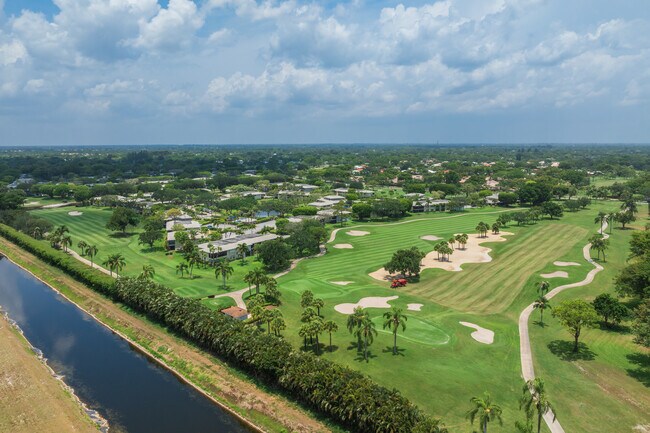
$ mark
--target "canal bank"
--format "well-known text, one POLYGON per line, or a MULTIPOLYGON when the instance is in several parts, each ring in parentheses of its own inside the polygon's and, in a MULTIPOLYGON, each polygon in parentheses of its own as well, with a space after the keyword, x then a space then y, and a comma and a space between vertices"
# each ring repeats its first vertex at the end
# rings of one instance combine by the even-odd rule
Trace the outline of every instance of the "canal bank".
POLYGON ((336 427, 332 429, 316 419, 294 403, 270 390, 262 389, 240 372, 229 367, 212 356, 169 333, 163 328, 112 302, 67 276, 59 270, 40 261, 30 254, 3 239, 0 243, 0 252, 11 258, 16 263, 33 274, 37 274, 42 281, 59 291, 78 306, 94 316, 105 325, 120 333, 147 353, 170 368, 219 403, 233 411, 242 417, 253 421, 265 431, 323 432, 332 430, 339 431, 336 427))

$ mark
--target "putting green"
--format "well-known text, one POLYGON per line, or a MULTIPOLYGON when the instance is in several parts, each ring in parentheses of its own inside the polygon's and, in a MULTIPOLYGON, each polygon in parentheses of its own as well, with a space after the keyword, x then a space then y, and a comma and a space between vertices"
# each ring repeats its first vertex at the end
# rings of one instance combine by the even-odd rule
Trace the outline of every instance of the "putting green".
MULTIPOLYGON (((432 323, 413 316, 407 316, 406 328, 406 332, 398 331, 398 345, 400 340, 405 340, 423 345, 434 346, 447 344, 450 340, 450 336, 440 328, 432 323)), ((385 319, 381 316, 377 316, 372 319, 375 324, 378 333, 393 335, 390 329, 383 329, 383 323, 385 319)))

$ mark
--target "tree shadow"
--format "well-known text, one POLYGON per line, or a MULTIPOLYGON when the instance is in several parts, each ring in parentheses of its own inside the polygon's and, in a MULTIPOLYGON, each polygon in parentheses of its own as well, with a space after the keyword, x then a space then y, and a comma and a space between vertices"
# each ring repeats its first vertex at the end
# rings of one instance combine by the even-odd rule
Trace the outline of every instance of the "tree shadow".
POLYGON ((140 252, 144 253, 163 252, 164 252, 167 250, 163 247, 159 246, 153 246, 155 247, 141 248, 140 252))
MULTIPOLYGON (((357 341, 351 341, 346 349, 349 350, 357 350, 357 352, 361 351, 359 350, 357 341)), ((362 349, 361 350, 362 352, 362 349)))
POLYGON ((363 349, 361 352, 357 353, 357 355, 354 360, 360 362, 368 362, 372 359, 377 358, 377 355, 374 355, 370 349, 368 351, 368 359, 367 361, 364 357, 363 349))
POLYGON ((633 368, 626 369, 628 375, 642 383, 645 387, 650 387, 650 354, 644 354, 638 352, 626 355, 626 357, 630 362, 638 366, 639 367, 632 369, 633 368))
POLYGON ((325 346, 325 351, 329 353, 337 352, 339 350, 339 346, 335 344, 334 344, 330 347, 329 345, 325 346))
POLYGON ((626 325, 620 324, 616 324, 612 323, 606 324, 604 322, 600 322, 600 330, 604 332, 613 333, 624 334, 631 334, 631 327, 626 325))
POLYGON ((534 320, 533 323, 534 324, 542 328, 544 328, 550 326, 548 323, 542 322, 539 320, 534 320))
POLYGON ((552 353, 564 361, 573 361, 582 360, 587 361, 594 360, 596 356, 594 352, 590 350, 586 344, 579 342, 577 352, 573 351, 574 344, 572 341, 560 340, 554 340, 547 345, 547 346, 552 353))
MULTIPOLYGON (((396 355, 395 353, 394 355, 397 356, 405 356, 406 349, 402 348, 401 348, 398 346, 396 355)), ((393 353, 393 346, 387 346, 381 351, 384 353, 393 353)))
POLYGON ((115 239, 126 238, 134 236, 137 233, 133 232, 115 232, 108 235, 108 236, 115 239))

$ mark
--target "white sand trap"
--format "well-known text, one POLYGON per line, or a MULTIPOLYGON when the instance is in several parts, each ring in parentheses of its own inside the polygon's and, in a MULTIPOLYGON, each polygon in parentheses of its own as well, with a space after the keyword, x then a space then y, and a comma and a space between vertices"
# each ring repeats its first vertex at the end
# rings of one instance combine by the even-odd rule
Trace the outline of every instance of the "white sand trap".
POLYGON ((68 215, 73 216, 79 216, 83 215, 83 212, 76 211, 75 211, 68 212, 68 215))
MULTIPOLYGON (((465 249, 454 248, 454 252, 451 256, 449 261, 439 261, 437 252, 433 251, 427 254, 422 261, 422 270, 432 268, 437 268, 449 271, 462 271, 461 266, 466 263, 485 263, 493 261, 489 253, 492 249, 479 244, 486 242, 502 242, 507 240, 503 235, 512 235, 512 233, 502 231, 499 235, 489 234, 485 237, 481 237, 477 234, 470 234, 465 249)), ((372 277, 381 281, 391 280, 392 276, 383 268, 369 274, 372 277)))
POLYGON ((332 246, 334 247, 332 248, 341 249, 353 249, 354 247, 350 244, 337 244, 332 246))
POLYGON ((423 240, 432 241, 436 241, 442 239, 442 238, 432 235, 423 235, 425 236, 421 236, 422 241, 423 240))
POLYGON ((567 272, 563 271, 555 271, 555 272, 544 274, 540 274, 541 277, 546 278, 568 278, 569 276, 567 272))
POLYGON ((338 304, 333 308, 338 312, 344 314, 349 315, 353 313, 355 308, 359 307, 366 308, 388 308, 392 307, 387 303, 398 298, 398 296, 391 296, 389 297, 370 297, 362 298, 359 302, 354 304, 350 303, 338 304))
POLYGON ((370 233, 366 231, 350 230, 351 231, 347 231, 346 234, 352 236, 365 236, 370 234, 370 233))
POLYGON ((353 281, 333 281, 330 283, 343 286, 354 283, 353 281))
POLYGON ((580 264, 576 262, 568 262, 560 261, 556 261, 552 263, 556 266, 562 267, 575 266, 580 266, 580 264))
POLYGON ((407 304, 407 310, 416 311, 421 311, 423 304, 415 303, 411 303, 413 304, 407 304))
POLYGON ((468 322, 462 322, 462 321, 458 323, 462 325, 477 330, 471 333, 471 337, 477 341, 484 344, 492 344, 494 340, 494 332, 490 330, 481 327, 475 324, 468 322))

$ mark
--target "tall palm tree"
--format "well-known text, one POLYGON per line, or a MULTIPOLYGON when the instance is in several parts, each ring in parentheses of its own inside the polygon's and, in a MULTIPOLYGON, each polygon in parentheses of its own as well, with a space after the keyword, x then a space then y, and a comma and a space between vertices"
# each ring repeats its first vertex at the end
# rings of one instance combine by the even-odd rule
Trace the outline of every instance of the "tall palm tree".
POLYGON ((538 292, 539 292, 541 296, 545 296, 548 292, 550 288, 550 284, 548 281, 544 280, 545 281, 541 281, 538 288, 538 292))
POLYGON ((152 279, 155 275, 155 270, 153 266, 149 264, 145 264, 147 265, 143 265, 142 271, 140 275, 143 279, 152 279))
POLYGON ((537 412, 537 433, 541 433, 541 426, 543 415, 552 410, 553 412, 554 421, 556 416, 553 410, 553 406, 548 399, 543 379, 539 378, 535 378, 535 379, 527 381, 523 388, 523 395, 519 406, 524 409, 528 415, 532 415, 534 411, 537 412))
POLYGON ((319 298, 314 298, 311 304, 312 308, 316 308, 317 314, 319 317, 320 315, 320 309, 324 307, 325 304, 323 299, 319 298))
POLYGON ((448 242, 448 243, 451 247, 453 250, 454 246, 455 241, 456 243, 456 238, 457 237, 453 236, 449 238, 447 242, 448 242))
POLYGON ((266 298, 274 300, 278 300, 280 293, 278 289, 278 285, 277 280, 271 277, 267 277, 266 281, 264 282, 265 294, 266 298))
POLYGON ((60 242, 60 243, 66 253, 68 250, 68 246, 69 248, 72 244, 72 240, 70 236, 69 235, 65 235, 61 237, 60 242))
POLYGON ((540 322, 543 326, 543 312, 547 309, 548 309, 552 308, 548 299, 544 296, 540 296, 533 304, 533 308, 538 309, 540 312, 540 322))
POLYGON ((221 276, 223 283, 223 288, 225 291, 226 287, 226 281, 229 276, 233 274, 234 270, 230 264, 229 260, 225 259, 222 259, 215 262, 215 277, 218 278, 221 276))
POLYGON ((377 332, 375 328, 375 323, 366 315, 365 315, 356 331, 358 338, 362 339, 363 343, 363 350, 364 358, 368 363, 368 349, 370 345, 374 340, 374 336, 376 336, 377 332))
POLYGON ((595 216, 594 223, 600 224, 599 225, 600 229, 600 233, 602 236, 603 232, 603 227, 604 223, 607 219, 607 214, 601 211, 600 211, 596 217, 595 216))
POLYGON ((202 263, 202 258, 199 252, 197 251, 193 251, 187 254, 186 253, 185 259, 187 262, 189 273, 190 279, 194 278, 193 277, 193 269, 195 265, 202 263))
POLYGON ((468 411, 466 415, 472 425, 478 416, 479 426, 482 432, 483 433, 487 433, 488 429, 488 424, 496 420, 503 426, 502 416, 502 410, 500 406, 492 401, 488 392, 485 392, 482 397, 472 397, 470 400, 474 407, 468 411))
POLYGON ((286 324, 283 318, 281 317, 275 317, 271 323, 271 329, 273 333, 277 336, 280 336, 280 332, 286 329, 286 324))
POLYGON ((79 241, 77 245, 78 247, 81 251, 81 255, 84 256, 86 255, 86 251, 89 245, 84 241, 82 240, 80 241, 79 241))
POLYGON ((117 276, 119 277, 119 273, 122 271, 126 264, 125 258, 123 257, 121 253, 118 253, 112 256, 115 264, 115 268, 117 276))
POLYGON ((610 234, 612 233, 612 229, 617 220, 618 215, 616 214, 618 213, 612 213, 607 215, 606 220, 607 223, 609 228, 609 232, 610 234))
POLYGON ((188 265, 185 263, 181 263, 176 266, 176 274, 179 274, 180 272, 181 278, 183 278, 184 274, 187 270, 188 269, 188 265))
POLYGON ((260 294, 260 286, 265 283, 267 278, 268 278, 264 272, 261 268, 255 268, 247 273, 243 280, 250 284, 255 285, 256 289, 256 294, 260 294))
POLYGON ((90 259, 91 264, 91 268, 92 268, 94 264, 93 261, 94 257, 97 255, 98 251, 98 250, 97 246, 93 245, 87 247, 86 252, 87 255, 90 259))
POLYGON ((604 238, 602 234, 595 234, 590 240, 591 245, 590 250, 597 250, 597 258, 600 259, 601 252, 603 256, 603 261, 607 261, 606 260, 605 252, 609 246, 609 240, 604 238))
POLYGON ((114 266, 112 260, 112 256, 108 256, 102 263, 102 266, 107 267, 109 270, 111 278, 114 270, 114 266))
POLYGON ((323 330, 329 334, 329 350, 331 353, 332 349, 332 334, 338 331, 338 326, 336 322, 330 320, 330 321, 325 322, 323 325, 323 330))
POLYGON ((495 222, 494 224, 493 222, 492 229, 494 235, 495 233, 495 235, 500 233, 500 230, 501 224, 497 222, 495 222))
POLYGON ((390 311, 383 314, 385 320, 383 324, 383 329, 390 328, 393 334, 394 339, 393 352, 394 356, 398 353, 397 348, 397 332, 401 326, 403 332, 406 328, 406 321, 409 319, 403 314, 402 309, 396 307, 392 307, 390 311))
POLYGON ((245 262, 246 256, 249 250, 249 246, 245 243, 241 243, 237 245, 236 250, 237 254, 240 256, 241 260, 241 264, 245 264, 245 262))
POLYGON ((359 351, 361 350, 362 342, 361 336, 357 334, 357 330, 360 326, 366 316, 366 313, 362 307, 356 307, 351 315, 348 316, 347 322, 346 326, 349 332, 357 336, 357 350, 359 351))

